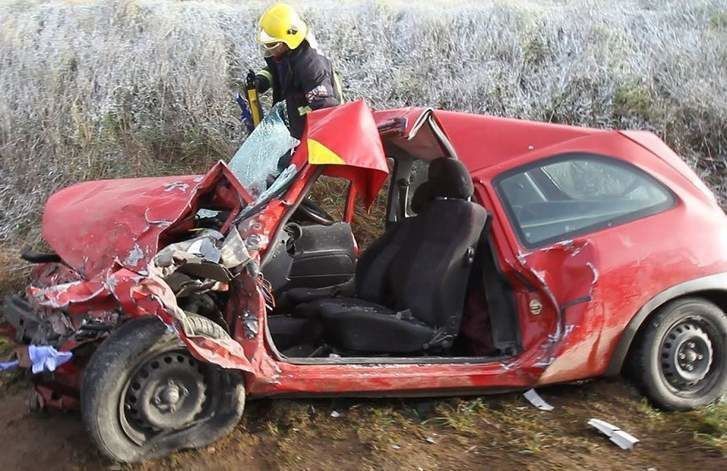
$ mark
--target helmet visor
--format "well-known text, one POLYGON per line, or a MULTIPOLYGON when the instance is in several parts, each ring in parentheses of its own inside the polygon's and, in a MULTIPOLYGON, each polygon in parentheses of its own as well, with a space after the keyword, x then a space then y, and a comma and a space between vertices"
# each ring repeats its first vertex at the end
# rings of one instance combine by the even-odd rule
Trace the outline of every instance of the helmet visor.
POLYGON ((273 57, 271 56, 281 55, 284 51, 285 46, 283 42, 275 42, 277 43, 263 44, 260 45, 261 50, 264 57, 273 57))
POLYGON ((283 40, 280 38, 274 37, 269 35, 264 29, 260 29, 258 35, 258 42, 263 45, 268 45, 281 42, 283 40))

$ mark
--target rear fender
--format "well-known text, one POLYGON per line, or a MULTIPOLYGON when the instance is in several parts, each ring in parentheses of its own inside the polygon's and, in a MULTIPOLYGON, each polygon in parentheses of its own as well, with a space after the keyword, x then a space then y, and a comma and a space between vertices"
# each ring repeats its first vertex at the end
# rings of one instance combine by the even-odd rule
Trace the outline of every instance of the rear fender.
POLYGON ((673 286, 657 294, 639 309, 625 328, 611 357, 608 368, 605 374, 609 376, 615 376, 620 374, 627 356, 635 338, 641 327, 655 311, 668 302, 677 298, 689 295, 698 295, 705 292, 721 292, 727 295, 727 271, 692 280, 673 286))

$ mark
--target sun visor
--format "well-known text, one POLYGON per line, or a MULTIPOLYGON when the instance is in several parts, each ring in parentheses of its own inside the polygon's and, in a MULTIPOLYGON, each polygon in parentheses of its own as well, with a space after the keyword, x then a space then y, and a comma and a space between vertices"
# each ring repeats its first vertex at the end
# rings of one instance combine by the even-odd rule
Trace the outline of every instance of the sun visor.
POLYGON ((305 144, 308 162, 313 165, 325 165, 324 175, 348 178, 353 184, 357 193, 362 196, 367 207, 373 203, 388 174, 388 168, 383 147, 372 112, 362 100, 358 100, 338 106, 314 111, 308 115, 306 131, 302 140, 305 144))

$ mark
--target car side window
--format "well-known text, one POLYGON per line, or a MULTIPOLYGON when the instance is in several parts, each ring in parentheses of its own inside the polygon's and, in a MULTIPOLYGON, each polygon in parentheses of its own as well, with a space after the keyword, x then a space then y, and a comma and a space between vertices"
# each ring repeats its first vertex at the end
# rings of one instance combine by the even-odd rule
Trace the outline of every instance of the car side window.
POLYGON ((500 197, 503 201, 524 245, 533 247, 566 239, 571 236, 609 227, 660 212, 674 205, 675 199, 671 192, 652 177, 632 165, 606 157, 584 154, 570 154, 553 158, 505 174, 497 178, 495 182, 500 197))

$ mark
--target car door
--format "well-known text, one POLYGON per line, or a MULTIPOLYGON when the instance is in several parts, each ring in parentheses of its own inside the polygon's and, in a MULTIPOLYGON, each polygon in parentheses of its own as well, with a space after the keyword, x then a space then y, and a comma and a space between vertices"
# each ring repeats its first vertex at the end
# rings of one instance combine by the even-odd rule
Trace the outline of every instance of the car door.
MULTIPOLYGON (((604 343, 611 342, 608 333, 609 314, 618 309, 618 296, 637 297, 637 287, 623 282, 634 278, 633 271, 623 270, 621 260, 629 261, 629 237, 644 238, 650 219, 675 205, 675 197, 652 176, 625 161, 587 151, 562 153, 537 159, 499 174, 492 180, 496 197, 515 241, 516 260, 522 275, 532 286, 527 301, 532 323, 542 316, 549 318, 547 337, 542 337, 537 347, 540 354, 535 364, 546 368, 540 379, 540 383, 578 379, 599 374, 605 365, 602 353, 604 343)), ((529 325, 522 325, 524 331, 532 330, 529 325)))

